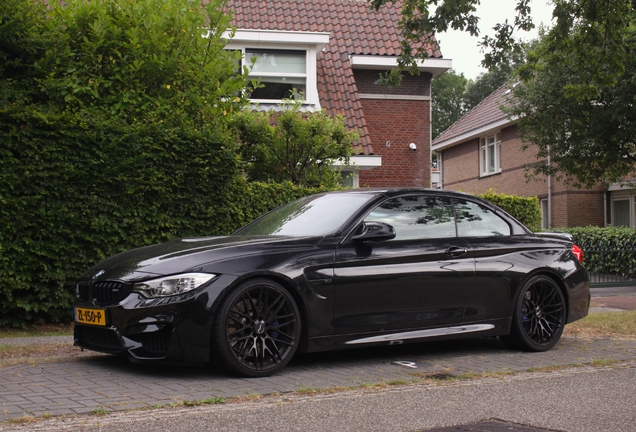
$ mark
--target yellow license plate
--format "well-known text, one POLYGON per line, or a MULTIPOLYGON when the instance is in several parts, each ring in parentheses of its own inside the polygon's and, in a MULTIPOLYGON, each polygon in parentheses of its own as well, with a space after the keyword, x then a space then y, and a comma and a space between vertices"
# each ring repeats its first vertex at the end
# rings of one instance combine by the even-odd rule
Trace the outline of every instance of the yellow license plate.
POLYGON ((102 326, 106 326, 106 311, 102 309, 94 309, 75 307, 75 322, 78 323, 92 325, 102 326))

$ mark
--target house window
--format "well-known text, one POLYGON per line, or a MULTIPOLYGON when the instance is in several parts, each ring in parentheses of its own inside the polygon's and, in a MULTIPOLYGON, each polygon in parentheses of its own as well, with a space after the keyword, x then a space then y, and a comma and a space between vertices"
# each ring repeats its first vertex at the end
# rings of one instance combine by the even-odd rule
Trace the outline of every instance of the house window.
POLYGON ((630 217, 630 199, 614 199, 612 202, 612 226, 620 226, 629 227, 631 218, 630 217))
POLYGON ((432 152, 431 157, 431 188, 442 188, 441 180, 442 182, 442 176, 441 172, 442 168, 442 153, 432 152))
POLYGON ((501 172, 501 140, 500 133, 495 134, 490 136, 484 137, 480 139, 480 150, 479 154, 480 162, 480 175, 483 176, 489 175, 501 172))
POLYGON ((339 173, 341 173, 341 178, 340 183, 342 187, 349 188, 359 188, 359 174, 357 170, 343 170, 339 173))
POLYGON ((256 100, 273 100, 277 101, 286 98, 306 98, 307 72, 307 51, 301 50, 249 49, 245 48, 245 61, 247 65, 253 65, 249 74, 249 78, 260 79, 262 87, 253 89, 249 99, 256 100))
POLYGON ((541 218, 542 216, 541 227, 544 229, 548 229, 550 228, 549 223, 549 214, 548 199, 540 199, 541 218))
POLYGON ((250 97, 253 103, 263 110, 274 108, 285 98, 301 98, 303 102, 303 109, 311 111, 321 109, 317 86, 317 56, 329 42, 329 33, 321 32, 308 32, 239 29, 224 34, 228 41, 225 49, 239 50, 243 53, 242 62, 242 70, 248 74, 250 78, 260 80, 262 87, 251 92, 250 97))

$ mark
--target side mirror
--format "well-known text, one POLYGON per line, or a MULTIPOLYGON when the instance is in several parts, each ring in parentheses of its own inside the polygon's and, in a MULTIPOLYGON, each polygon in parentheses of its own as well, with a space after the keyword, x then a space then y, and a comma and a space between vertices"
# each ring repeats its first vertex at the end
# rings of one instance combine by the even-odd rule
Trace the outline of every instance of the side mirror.
POLYGON ((352 241, 384 241, 393 239, 396 235, 395 229, 391 225, 381 222, 363 222, 362 231, 361 233, 352 237, 352 241))

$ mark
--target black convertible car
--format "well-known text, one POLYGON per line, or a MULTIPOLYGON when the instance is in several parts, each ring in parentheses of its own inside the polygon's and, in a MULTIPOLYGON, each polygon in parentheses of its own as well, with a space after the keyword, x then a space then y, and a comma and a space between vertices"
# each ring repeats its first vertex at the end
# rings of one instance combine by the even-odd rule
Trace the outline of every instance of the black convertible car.
POLYGON ((590 300, 589 281, 580 250, 566 234, 534 234, 502 209, 473 196, 449 191, 417 189, 353 190, 312 195, 275 209, 229 236, 180 239, 117 254, 86 271, 77 283, 75 308, 75 345, 92 350, 127 355, 134 360, 155 360, 205 363, 217 360, 232 372, 251 377, 270 375, 284 367, 298 349, 307 352, 375 345, 389 345, 459 337, 498 336, 510 347, 533 351, 546 351, 558 342, 565 324, 587 316, 590 300))

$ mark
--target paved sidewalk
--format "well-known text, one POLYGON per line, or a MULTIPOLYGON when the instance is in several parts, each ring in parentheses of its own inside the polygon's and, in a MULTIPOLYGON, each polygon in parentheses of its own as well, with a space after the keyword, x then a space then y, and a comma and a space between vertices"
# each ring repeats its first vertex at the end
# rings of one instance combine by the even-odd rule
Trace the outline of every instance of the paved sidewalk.
POLYGON ((233 378, 212 369, 177 366, 165 366, 133 364, 122 358, 104 355, 86 356, 70 362, 12 366, 0 369, 0 422, 28 415, 37 416, 80 414, 88 414, 95 410, 118 411, 212 398, 291 392, 305 388, 322 389, 338 386, 355 386, 380 383, 405 382, 416 378, 416 374, 426 374, 444 371, 454 374, 512 371, 525 371, 529 369, 612 360, 624 361, 636 359, 636 340, 587 340, 564 338, 553 350, 543 353, 525 353, 508 350, 496 339, 482 339, 434 343, 427 343, 298 356, 282 373, 268 378, 250 379, 233 378))
POLYGON ((636 287, 611 287, 607 288, 592 288, 591 291, 593 304, 601 306, 603 308, 609 308, 627 310, 636 310, 636 287))
MULTIPOLYGON (((69 361, 0 368, 0 422, 25 416, 88 414, 95 411, 120 411, 214 398, 290 392, 309 388, 322 389, 338 386, 355 386, 415 380, 418 375, 442 372, 456 374, 510 371, 515 372, 537 368, 590 363, 594 361, 623 361, 636 359, 636 340, 587 340, 564 338, 553 350, 543 353, 525 353, 508 350, 496 339, 481 339, 407 345, 297 356, 283 372, 269 378, 249 379, 234 378, 213 369, 182 366, 167 366, 132 364, 125 359, 112 356, 86 353, 69 361)), ((600 288, 591 290, 594 302, 624 309, 636 308, 636 287, 622 288, 600 288)), ((68 343, 71 350, 72 337, 64 337, 0 340, 1 344, 68 343)))

